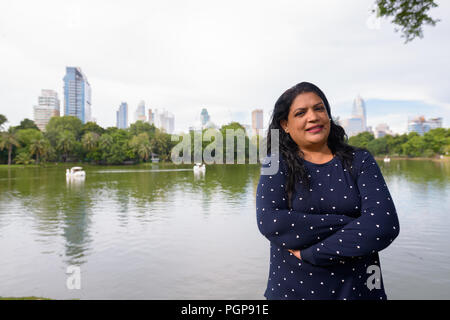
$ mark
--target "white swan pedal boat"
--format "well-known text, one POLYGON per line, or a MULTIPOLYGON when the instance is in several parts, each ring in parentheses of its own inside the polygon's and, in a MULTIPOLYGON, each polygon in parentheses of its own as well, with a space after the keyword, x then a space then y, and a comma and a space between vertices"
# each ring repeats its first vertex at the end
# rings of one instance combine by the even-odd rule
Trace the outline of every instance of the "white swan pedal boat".
POLYGON ((206 171, 206 167, 205 164, 198 163, 197 162, 193 168, 194 173, 203 173, 206 171))
POLYGON ((66 169, 66 178, 85 178, 85 172, 82 167, 73 167, 69 170, 70 169, 66 169))

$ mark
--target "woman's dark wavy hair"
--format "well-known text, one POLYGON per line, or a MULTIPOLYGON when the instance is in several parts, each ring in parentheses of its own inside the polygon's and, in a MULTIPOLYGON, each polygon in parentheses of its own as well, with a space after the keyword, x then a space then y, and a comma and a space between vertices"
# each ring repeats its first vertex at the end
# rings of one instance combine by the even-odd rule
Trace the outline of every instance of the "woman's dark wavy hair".
POLYGON ((308 177, 308 173, 304 165, 303 159, 304 153, 292 139, 290 135, 283 130, 280 123, 283 120, 287 120, 291 105, 296 97, 302 93, 312 92, 318 95, 324 103, 330 119, 330 131, 327 144, 332 152, 341 162, 344 167, 353 175, 352 168, 353 154, 356 148, 347 144, 348 138, 343 128, 335 123, 331 116, 329 103, 324 93, 314 84, 307 82, 301 82, 284 92, 275 103, 267 136, 267 144, 268 154, 271 154, 271 129, 279 129, 279 150, 287 165, 287 181, 285 186, 288 197, 289 208, 292 208, 292 196, 295 190, 295 182, 300 180, 307 189, 311 186, 308 177))

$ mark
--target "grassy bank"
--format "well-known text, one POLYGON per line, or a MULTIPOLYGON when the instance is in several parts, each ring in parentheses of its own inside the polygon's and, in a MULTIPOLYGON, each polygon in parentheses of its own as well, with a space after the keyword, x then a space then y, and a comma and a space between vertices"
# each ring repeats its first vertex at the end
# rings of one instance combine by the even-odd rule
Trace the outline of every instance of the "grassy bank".
POLYGON ((53 299, 39 297, 31 296, 29 297, 0 297, 0 300, 51 300, 53 299))

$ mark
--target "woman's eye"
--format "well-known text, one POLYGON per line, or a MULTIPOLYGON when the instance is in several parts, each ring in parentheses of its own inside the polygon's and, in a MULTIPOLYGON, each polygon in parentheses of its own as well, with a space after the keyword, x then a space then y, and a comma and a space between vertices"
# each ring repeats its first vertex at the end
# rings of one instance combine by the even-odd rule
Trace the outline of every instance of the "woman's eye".
POLYGON ((303 112, 298 112, 295 116, 303 115, 305 113, 303 112))

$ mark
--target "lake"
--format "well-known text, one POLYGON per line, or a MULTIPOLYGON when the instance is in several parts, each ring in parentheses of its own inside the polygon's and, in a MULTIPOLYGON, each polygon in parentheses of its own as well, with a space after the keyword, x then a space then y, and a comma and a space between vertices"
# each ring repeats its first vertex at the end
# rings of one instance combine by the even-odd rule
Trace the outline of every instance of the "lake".
MULTIPOLYGON (((86 177, 85 182, 67 183, 64 170, 69 166, 51 164, 44 168, 0 167, 0 296, 37 296, 62 299, 263 299, 269 268, 269 242, 260 234, 256 224, 255 195, 260 172, 258 165, 209 165, 204 176, 195 176, 190 165, 179 165, 158 163, 133 166, 84 166, 86 177), (81 289, 68 289, 66 283, 69 276, 66 272, 68 266, 79 266, 81 273, 81 289)), ((378 162, 388 185, 398 212, 401 230, 398 238, 380 254, 383 279, 388 299, 450 299, 450 209, 449 205, 450 181, 450 161, 440 162, 421 160, 393 160, 389 163, 378 162)))

